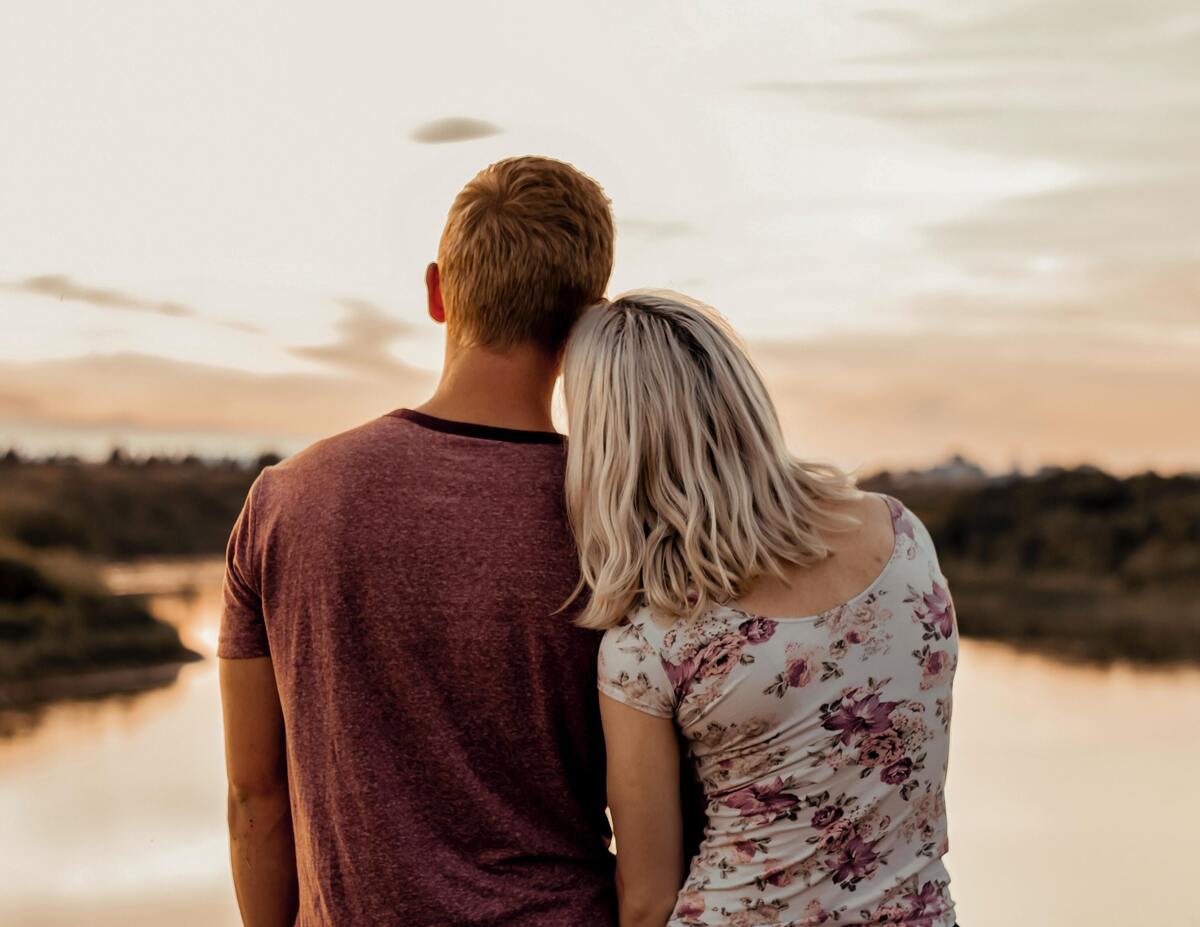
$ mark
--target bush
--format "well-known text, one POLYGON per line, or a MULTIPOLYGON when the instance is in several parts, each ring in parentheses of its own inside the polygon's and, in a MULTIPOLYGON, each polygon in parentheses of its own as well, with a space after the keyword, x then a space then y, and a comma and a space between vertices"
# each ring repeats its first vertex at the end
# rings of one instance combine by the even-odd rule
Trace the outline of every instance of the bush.
POLYGON ((43 571, 35 560, 9 551, 0 555, 0 696, 3 684, 47 676, 196 659, 198 655, 184 646, 173 626, 157 619, 135 598, 109 596, 86 582, 67 583, 43 571))

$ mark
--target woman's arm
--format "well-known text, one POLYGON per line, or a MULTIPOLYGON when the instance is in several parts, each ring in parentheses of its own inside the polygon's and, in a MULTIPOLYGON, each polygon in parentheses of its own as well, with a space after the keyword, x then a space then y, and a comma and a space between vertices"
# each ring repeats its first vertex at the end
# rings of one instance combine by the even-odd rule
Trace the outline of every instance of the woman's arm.
POLYGON ((680 797, 680 754, 673 720, 652 716, 601 694, 600 700, 607 755, 607 789, 617 848, 617 883, 620 911, 620 927, 664 927, 672 912, 684 877, 683 842, 680 797))

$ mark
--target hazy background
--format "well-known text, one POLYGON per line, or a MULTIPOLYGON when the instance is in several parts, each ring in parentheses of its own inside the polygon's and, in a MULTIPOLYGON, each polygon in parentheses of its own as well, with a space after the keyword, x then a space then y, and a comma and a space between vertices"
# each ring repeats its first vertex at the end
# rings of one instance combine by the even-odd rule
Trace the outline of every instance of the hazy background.
POLYGON ((900 495, 931 527, 956 599, 963 636, 948 790, 953 888, 964 927, 1200 927, 1193 886, 1200 801, 1200 9, 1185 0, 987 0, 532 3, 40 2, 7 5, 0 21, 0 498, 0 923, 7 927, 231 927, 238 922, 228 870, 215 652, 222 547, 250 480, 278 454, 425 397, 435 382, 443 332, 425 318, 423 278, 453 196, 478 169, 504 156, 537 153, 569 160, 602 182, 613 201, 619 236, 612 289, 669 285, 713 303, 746 337, 772 388, 794 450, 876 476, 864 485, 900 495), (981 464, 935 467, 955 452, 981 464))
POLYGON ((1187 0, 910 3, 827 2, 538 4, 121 3, 24 5, 0 33, 0 116, 8 128, 0 154, 0 439, 25 449, 106 452, 115 441, 133 450, 284 451, 426 395, 439 360, 439 331, 424 319, 422 275, 455 192, 483 165, 510 154, 543 153, 571 161, 603 182, 613 200, 620 233, 613 288, 670 285, 712 302, 754 343, 797 449, 853 466, 925 464, 959 449, 994 469, 1087 461, 1119 470, 1196 468, 1200 447, 1194 398, 1200 386, 1200 12, 1187 0))

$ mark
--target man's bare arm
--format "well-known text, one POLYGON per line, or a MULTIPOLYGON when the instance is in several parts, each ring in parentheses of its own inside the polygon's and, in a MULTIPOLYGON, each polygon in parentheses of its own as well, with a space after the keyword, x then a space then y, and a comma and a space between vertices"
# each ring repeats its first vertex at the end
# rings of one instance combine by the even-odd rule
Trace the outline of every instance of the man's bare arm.
POLYGON ((220 684, 223 709, 228 787, 228 817, 233 877, 242 920, 246 927, 292 927, 298 909, 298 885, 287 779, 283 718, 271 659, 263 658, 220 660, 220 684))

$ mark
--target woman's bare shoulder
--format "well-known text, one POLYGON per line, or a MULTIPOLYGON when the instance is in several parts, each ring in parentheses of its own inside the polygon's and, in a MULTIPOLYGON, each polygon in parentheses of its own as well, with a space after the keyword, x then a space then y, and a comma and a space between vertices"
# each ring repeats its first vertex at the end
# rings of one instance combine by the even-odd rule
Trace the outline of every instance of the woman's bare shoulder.
POLYGON ((869 545, 872 539, 889 538, 893 537, 893 503, 885 494, 858 489, 853 497, 835 503, 831 510, 838 514, 850 516, 856 522, 843 531, 833 532, 827 540, 833 547, 844 546, 855 541, 869 545))

